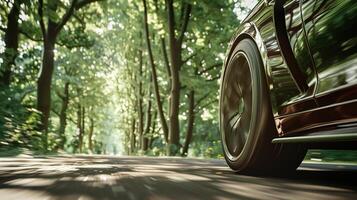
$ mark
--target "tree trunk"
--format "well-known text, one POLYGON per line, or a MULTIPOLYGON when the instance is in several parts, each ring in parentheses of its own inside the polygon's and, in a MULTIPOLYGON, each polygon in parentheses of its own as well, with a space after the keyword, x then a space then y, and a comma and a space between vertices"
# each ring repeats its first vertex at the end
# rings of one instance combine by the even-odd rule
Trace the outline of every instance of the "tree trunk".
POLYGON ((154 139, 155 130, 156 132, 155 128, 156 130, 156 124, 157 112, 154 112, 152 122, 152 126, 151 135, 152 135, 149 139, 148 144, 148 148, 152 149, 152 145, 155 138, 154 139))
POLYGON ((134 117, 132 120, 131 128, 130 139, 130 153, 134 153, 136 148, 136 138, 135 131, 136 127, 135 124, 136 126, 136 121, 134 117))
MULTIPOLYGON (((130 155, 131 151, 130 153, 130 141, 131 143, 130 138, 130 131, 126 130, 125 131, 125 138, 124 143, 125 141, 124 145, 125 153, 126 155, 130 155)), ((122 141, 117 141, 120 142, 122 141)))
MULTIPOLYGON (((167 54, 165 38, 166 37, 162 36, 160 38, 161 49, 163 56, 164 61, 166 70, 169 80, 169 86, 167 87, 171 88, 170 83, 171 85, 171 75, 169 59, 167 54)), ((154 0, 155 11, 156 15, 159 15, 158 1, 156 0, 154 0)))
POLYGON ((191 5, 186 3, 182 2, 181 16, 181 27, 179 31, 180 34, 176 38, 175 16, 173 4, 173 0, 166 0, 167 13, 168 19, 168 33, 169 37, 170 57, 171 63, 170 67, 171 75, 171 87, 169 104, 169 142, 168 155, 176 155, 179 151, 180 145, 179 141, 180 139, 179 120, 178 115, 179 117, 180 91, 181 87, 180 78, 180 69, 183 64, 182 57, 182 45, 186 30, 187 30, 189 19, 190 21, 191 5))
POLYGON ((23 2, 22 0, 15 0, 11 9, 7 17, 7 27, 5 31, 4 41, 5 43, 5 52, 0 56, 3 60, 2 67, 3 65, 3 67, 0 72, 0 86, 4 86, 7 87, 10 85, 11 79, 12 67, 15 63, 15 57, 16 59, 18 53, 19 35, 19 25, 18 21, 20 12, 20 7, 23 2))
MULTIPOLYGON (((180 144, 179 141, 180 137, 179 132, 180 134, 179 127, 179 117, 178 119, 179 113, 180 87, 181 87, 179 75, 179 72, 177 68, 179 66, 174 63, 176 61, 172 61, 171 66, 172 82, 170 94, 169 117, 169 151, 169 155, 176 155, 179 149, 180 144)), ((176 51, 172 51, 172 55, 173 60, 175 60, 176 51)))
MULTIPOLYGON (((38 12, 39 22, 43 38, 44 46, 43 54, 42 59, 42 65, 39 76, 37 82, 37 109, 42 113, 41 118, 41 124, 38 131, 42 131, 43 137, 44 149, 47 150, 47 143, 48 121, 50 112, 51 102, 51 86, 52 78, 54 67, 54 54, 55 44, 57 37, 59 33, 67 22, 71 18, 75 11, 91 3, 98 1, 98 0, 79 1, 75 0, 71 1, 70 7, 68 9, 62 17, 58 23, 54 21, 48 16, 47 31, 45 26, 43 12, 44 8, 44 4, 43 0, 38 0, 38 12)), ((47 4, 47 11, 57 12, 57 9, 60 3, 55 3, 51 4, 47 4)))
POLYGON ((143 105, 143 101, 144 100, 140 99, 138 101, 139 106, 138 104, 138 131, 139 141, 139 145, 138 143, 139 147, 137 148, 142 148, 142 143, 144 136, 143 131, 144 121, 143 123, 144 119, 143 105))
POLYGON ((78 146, 79 152, 81 152, 81 149, 82 135, 83 137, 82 132, 82 107, 79 102, 77 106, 77 124, 78 140, 78 146))
POLYGON ((44 135, 44 145, 45 143, 44 149, 47 150, 47 141, 48 123, 50 111, 51 101, 51 84, 53 69, 54 59, 54 55, 53 51, 54 47, 54 42, 47 41, 46 43, 45 41, 45 49, 44 49, 42 62, 43 64, 40 75, 37 82, 37 108, 41 113, 41 123, 40 130, 43 131, 44 135))
POLYGON ((194 108, 195 108, 194 90, 191 90, 189 93, 188 98, 189 102, 188 117, 187 128, 185 141, 182 152, 182 156, 187 156, 189 145, 192 139, 194 122, 195 118, 194 108))
POLYGON ((92 140, 94 128, 94 121, 92 117, 89 117, 90 122, 90 126, 88 136, 88 143, 90 152, 93 152, 93 147, 92 140))
POLYGON ((78 138, 79 144, 78 142, 79 153, 82 153, 83 147, 83 141, 85 125, 85 108, 79 103, 78 102, 77 111, 77 128, 79 135, 78 133, 78 138))
POLYGON ((48 127, 48 122, 50 113, 51 105, 51 86, 52 78, 54 67, 54 53, 55 43, 57 35, 55 28, 55 23, 50 21, 48 23, 48 30, 45 36, 44 41, 44 47, 42 59, 42 67, 40 71, 40 74, 37 81, 37 108, 41 113, 41 122, 40 129, 43 133, 44 150, 47 150, 48 143, 47 139, 48 127))
POLYGON ((67 123, 67 112, 69 101, 69 82, 66 82, 64 88, 63 96, 59 96, 62 100, 62 102, 60 114, 60 120, 59 135, 60 139, 59 148, 63 150, 64 149, 65 141, 66 143, 65 131, 67 123))
POLYGON ((149 55, 149 59, 150 63, 152 76, 153 80, 154 88, 155 95, 157 106, 158 111, 161 124, 165 139, 166 142, 168 142, 168 128, 166 120, 164 114, 159 90, 157 76, 156 71, 156 67, 154 62, 153 55, 151 47, 150 37, 148 23, 146 0, 143 0, 144 10, 144 25, 146 42, 147 46, 147 50, 149 55))
POLYGON ((81 134, 79 146, 80 153, 84 152, 83 151, 83 140, 85 132, 85 108, 83 105, 82 110, 82 120, 81 125, 82 123, 81 128, 81 134))
POLYGON ((165 66, 168 76, 169 80, 170 80, 169 83, 169 87, 170 89, 171 78, 171 74, 169 61, 167 53, 166 46, 165 38, 161 37, 163 38, 160 38, 161 44, 161 48, 163 55, 165 66))
MULTIPOLYGON (((142 80, 143 72, 143 58, 142 51, 143 50, 139 49, 139 80, 138 78, 139 84, 137 99, 138 97, 138 126, 139 144, 139 148, 142 148, 143 146, 143 137, 144 121, 143 102, 142 80)), ((141 39, 141 35, 140 33, 140 37, 141 39)))
MULTIPOLYGON (((142 149, 143 151, 147 151, 148 149, 148 144, 150 131, 151 119, 151 87, 150 88, 151 84, 150 85, 149 83, 148 101, 147 103, 146 118, 145 126, 143 139, 142 144, 143 142, 142 149)), ((150 82, 151 83, 151 79, 152 80, 151 78, 150 82)))

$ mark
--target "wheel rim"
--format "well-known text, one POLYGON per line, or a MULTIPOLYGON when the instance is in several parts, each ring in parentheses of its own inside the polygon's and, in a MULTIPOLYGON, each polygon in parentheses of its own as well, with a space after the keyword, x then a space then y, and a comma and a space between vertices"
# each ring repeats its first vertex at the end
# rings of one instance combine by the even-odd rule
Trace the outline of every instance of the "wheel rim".
POLYGON ((251 73, 248 60, 246 56, 243 52, 238 52, 231 59, 224 74, 223 83, 221 87, 220 118, 220 122, 222 134, 222 139, 225 153, 228 158, 233 161, 237 160, 241 154, 248 140, 251 130, 252 97, 252 84, 251 73))

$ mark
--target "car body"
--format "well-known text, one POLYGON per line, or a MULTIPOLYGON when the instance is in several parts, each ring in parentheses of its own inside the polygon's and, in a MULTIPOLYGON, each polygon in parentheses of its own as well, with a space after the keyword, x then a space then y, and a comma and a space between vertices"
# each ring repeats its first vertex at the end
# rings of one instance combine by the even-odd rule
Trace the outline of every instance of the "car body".
POLYGON ((242 40, 248 39, 254 42, 258 50, 264 70, 264 78, 268 91, 269 100, 275 128, 271 143, 295 143, 304 144, 306 148, 340 148, 357 149, 357 131, 357 1, 353 0, 266 0, 258 3, 248 16, 244 19, 230 43, 224 65, 222 83, 224 82, 224 73, 229 63, 235 48, 242 40))

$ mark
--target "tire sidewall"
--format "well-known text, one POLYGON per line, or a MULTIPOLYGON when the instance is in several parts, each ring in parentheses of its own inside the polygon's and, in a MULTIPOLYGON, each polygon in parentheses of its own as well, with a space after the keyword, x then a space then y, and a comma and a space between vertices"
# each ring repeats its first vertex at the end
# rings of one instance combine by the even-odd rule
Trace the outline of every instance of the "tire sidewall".
POLYGON ((243 39, 235 46, 230 57, 227 60, 224 70, 221 82, 220 97, 220 108, 219 112, 220 118, 220 124, 222 143, 225 158, 229 166, 236 171, 244 171, 247 169, 251 169, 257 159, 256 157, 257 151, 261 149, 260 146, 266 146, 261 143, 266 140, 260 138, 267 138, 262 135, 267 126, 268 113, 271 113, 271 109, 269 110, 270 105, 266 105, 269 101, 266 99, 267 95, 266 86, 264 81, 265 79, 265 73, 263 73, 263 66, 259 51, 252 39, 243 39), (251 75, 252 95, 252 101, 250 131, 246 143, 241 152, 235 160, 230 159, 226 154, 224 137, 222 129, 221 113, 222 91, 222 86, 225 82, 226 73, 229 67, 240 67, 231 65, 231 62, 236 54, 241 53, 245 55, 248 62, 251 75))

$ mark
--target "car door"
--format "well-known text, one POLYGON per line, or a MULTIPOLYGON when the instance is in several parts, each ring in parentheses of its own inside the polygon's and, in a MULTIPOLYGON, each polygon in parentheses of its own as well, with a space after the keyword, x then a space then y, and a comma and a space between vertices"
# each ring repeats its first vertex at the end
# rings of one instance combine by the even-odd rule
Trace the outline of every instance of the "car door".
MULTIPOLYGON (((303 28, 303 21, 301 16, 299 0, 276 0, 274 7, 274 20, 276 31, 276 36, 282 53, 290 75, 294 81, 298 89, 296 92, 294 88, 290 86, 285 89, 282 87, 280 100, 278 99, 281 106, 279 115, 284 115, 309 109, 315 108, 315 102, 313 97, 317 82, 315 69, 314 68, 312 58, 309 51, 303 28), (283 89, 291 91, 289 93, 283 90, 283 89), (291 92, 295 91, 295 93, 291 92)), ((285 82, 281 82, 280 85, 283 86, 285 82)))
POLYGON ((319 107, 313 114, 311 122, 314 127, 330 125, 335 125, 342 126, 339 124, 346 123, 355 122, 357 117, 357 27, 357 0, 301 0, 301 11, 305 26, 304 27, 306 36, 311 54, 317 74, 318 82, 314 96, 319 107))
POLYGON ((304 26, 301 11, 300 0, 276 0, 269 3, 274 3, 274 21, 276 33, 276 37, 278 41, 280 49, 289 72, 285 80, 293 79, 295 87, 291 84, 287 85, 284 80, 278 80, 281 82, 277 86, 277 93, 282 95, 277 97, 279 106, 280 104, 279 115, 275 119, 280 135, 293 133, 306 128, 309 127, 309 113, 304 112, 307 110, 317 109, 317 104, 314 98, 314 94, 317 86, 317 76, 312 57, 310 53, 304 30, 304 26))
POLYGON ((357 87, 357 10, 357 0, 302 0, 302 14, 305 25, 306 35, 317 73, 318 77, 318 83, 315 96, 318 102, 319 106, 324 106, 336 103, 340 103, 354 99, 356 99, 357 87))

